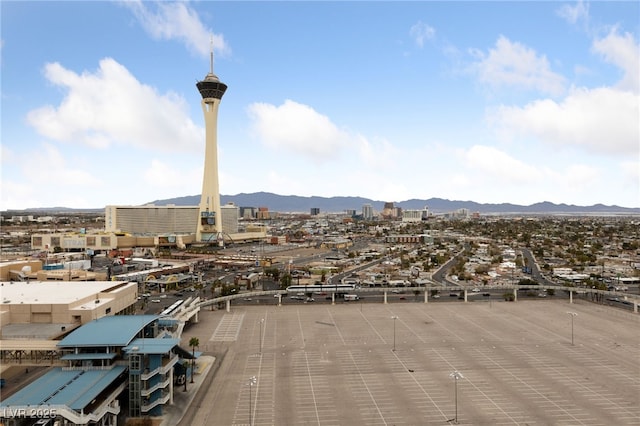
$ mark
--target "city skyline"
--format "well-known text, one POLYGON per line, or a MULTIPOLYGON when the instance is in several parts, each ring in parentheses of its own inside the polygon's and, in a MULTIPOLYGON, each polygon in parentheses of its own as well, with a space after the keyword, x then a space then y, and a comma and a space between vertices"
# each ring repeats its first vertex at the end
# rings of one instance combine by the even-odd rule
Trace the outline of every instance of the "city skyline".
POLYGON ((2 179, 0 195, 3 210, 45 207, 99 208, 109 204, 132 205, 201 193, 205 128, 195 83, 209 70, 210 36, 214 36, 215 74, 230 87, 220 105, 218 124, 220 194, 265 192, 303 196, 353 196, 392 201, 433 198, 527 205, 542 202, 640 207, 639 109, 640 65, 638 35, 640 7, 637 2, 512 2, 329 2, 131 2, 2 2, 2 179))

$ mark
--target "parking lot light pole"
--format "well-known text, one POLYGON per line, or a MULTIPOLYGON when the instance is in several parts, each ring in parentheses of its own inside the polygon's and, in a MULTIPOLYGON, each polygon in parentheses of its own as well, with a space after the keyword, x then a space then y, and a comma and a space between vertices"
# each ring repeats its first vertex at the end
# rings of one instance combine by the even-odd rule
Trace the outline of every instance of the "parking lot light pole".
POLYGON ((399 318, 395 315, 390 318, 393 319, 393 349, 391 350, 395 351, 396 349, 396 320, 399 318))
POLYGON ((567 312, 571 317, 571 344, 573 347, 574 343, 574 317, 578 315, 577 313, 573 312, 567 312))
POLYGON ((458 408, 457 387, 457 381, 460 379, 464 378, 464 376, 456 370, 452 372, 449 376, 453 378, 454 378, 454 384, 455 412, 455 416, 453 420, 455 424, 458 424, 458 408))
POLYGON ((262 354, 262 343, 263 339, 262 338, 262 334, 264 322, 265 321, 263 317, 260 321, 260 332, 259 353, 262 354))
POLYGON ((249 380, 248 384, 249 386, 249 426, 253 426, 252 417, 252 404, 253 406, 252 399, 252 395, 251 390, 252 386, 253 386, 257 384, 257 380, 255 376, 252 376, 249 380))

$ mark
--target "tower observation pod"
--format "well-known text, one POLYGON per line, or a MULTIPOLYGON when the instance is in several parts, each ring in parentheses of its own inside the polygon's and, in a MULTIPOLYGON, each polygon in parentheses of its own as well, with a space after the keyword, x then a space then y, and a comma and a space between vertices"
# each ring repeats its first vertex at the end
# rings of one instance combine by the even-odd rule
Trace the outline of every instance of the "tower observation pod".
POLYGON ((226 84, 222 83, 213 72, 213 47, 211 53, 211 62, 210 71, 202 81, 197 82, 197 87, 202 97, 201 104, 205 120, 205 157, 202 192, 199 207, 199 217, 196 238, 198 242, 209 242, 223 245, 221 213, 218 173, 217 134, 217 120, 219 104, 227 88, 226 84))

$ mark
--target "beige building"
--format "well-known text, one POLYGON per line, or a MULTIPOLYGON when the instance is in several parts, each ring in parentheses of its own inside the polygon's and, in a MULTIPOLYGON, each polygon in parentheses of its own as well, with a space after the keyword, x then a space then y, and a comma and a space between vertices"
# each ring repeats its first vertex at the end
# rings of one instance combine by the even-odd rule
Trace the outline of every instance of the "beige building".
POLYGON ((0 282, 6 281, 19 280, 18 275, 28 273, 36 273, 42 269, 42 260, 18 260, 14 261, 0 263, 0 282))
MULTIPOLYGON (((59 250, 65 252, 102 252, 119 249, 162 247, 175 247, 183 249, 196 242, 196 233, 199 211, 198 206, 114 206, 105 207, 105 231, 93 234, 78 232, 33 234, 31 238, 32 249, 50 253, 59 250)), ((257 225, 239 234, 239 208, 232 203, 223 207, 221 218, 224 240, 236 242, 257 240, 266 238, 266 227, 257 225)))
POLYGON ((72 325, 83 324, 102 317, 122 313, 132 313, 138 296, 138 284, 134 282, 111 281, 87 282, 46 281, 40 282, 28 281, 30 282, 0 282, 0 327, 4 327, 10 324, 51 324, 72 325))
POLYGON ((78 233, 45 233, 41 234, 33 234, 31 238, 31 243, 32 249, 50 252, 54 252, 57 247, 64 251, 84 251, 88 250, 99 251, 110 250, 118 247, 118 236, 113 233, 87 234, 78 233))
POLYGON ((112 233, 130 233, 139 235, 178 234, 195 234, 197 226, 199 214, 199 210, 198 206, 177 206, 173 205, 163 206, 148 205, 142 206, 117 206, 111 205, 105 207, 105 232, 112 233))
POLYGON ((32 249, 45 251, 50 253, 55 251, 57 246, 63 251, 87 252, 91 251, 96 252, 103 252, 117 249, 148 248, 168 246, 174 246, 183 248, 193 243, 195 238, 195 234, 170 234, 150 236, 125 235, 113 233, 87 234, 77 233, 55 233, 53 234, 36 234, 32 235, 32 249))
POLYGON ((229 203, 221 207, 222 232, 228 234, 234 234, 238 233, 238 227, 239 215, 240 209, 232 203, 229 203))

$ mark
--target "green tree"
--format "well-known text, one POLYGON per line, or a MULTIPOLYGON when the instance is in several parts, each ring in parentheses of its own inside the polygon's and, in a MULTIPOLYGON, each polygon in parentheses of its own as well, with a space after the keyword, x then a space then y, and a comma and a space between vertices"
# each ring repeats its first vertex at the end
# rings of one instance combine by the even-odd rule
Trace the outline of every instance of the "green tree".
POLYGON ((285 289, 291 285, 292 283, 292 277, 289 273, 285 274, 280 278, 280 289, 285 289))
POLYGON ((279 268, 274 267, 270 267, 270 268, 265 269, 264 274, 271 277, 275 282, 279 281, 281 272, 279 268))

